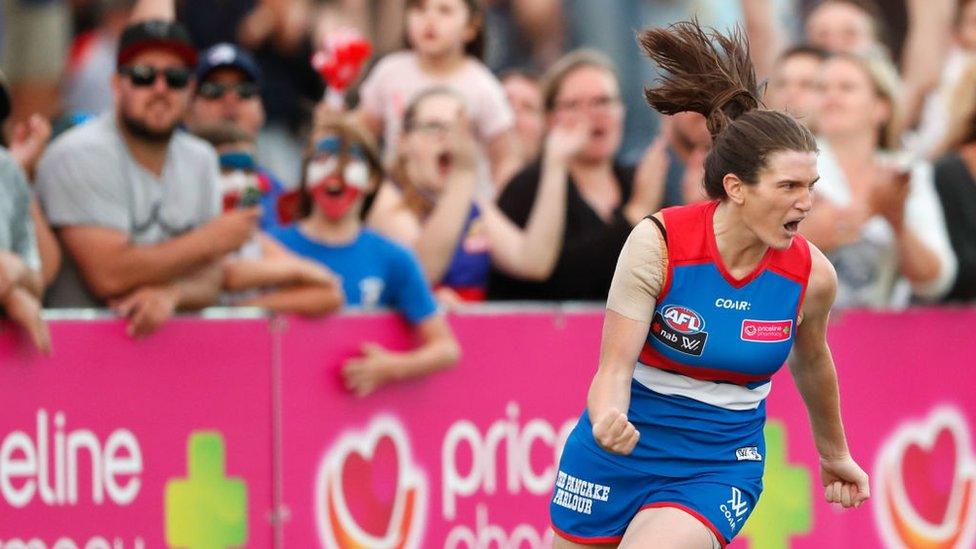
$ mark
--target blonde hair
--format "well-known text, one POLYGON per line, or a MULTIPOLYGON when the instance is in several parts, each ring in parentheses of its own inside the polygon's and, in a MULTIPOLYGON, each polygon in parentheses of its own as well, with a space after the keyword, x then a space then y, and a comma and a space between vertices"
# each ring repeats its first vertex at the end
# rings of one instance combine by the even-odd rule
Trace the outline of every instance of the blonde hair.
POLYGON ((971 61, 960 76, 955 87, 951 89, 946 102, 948 109, 949 121, 945 137, 938 150, 939 153, 945 153, 971 142, 976 141, 976 61, 971 61))
POLYGON ((833 58, 849 61, 859 67, 868 77, 877 95, 881 97, 889 104, 891 113, 887 121, 882 125, 879 146, 882 150, 897 150, 900 146, 900 137, 897 133, 903 114, 900 109, 900 99, 902 84, 896 68, 888 58, 878 53, 861 55, 846 53, 833 55, 833 58))

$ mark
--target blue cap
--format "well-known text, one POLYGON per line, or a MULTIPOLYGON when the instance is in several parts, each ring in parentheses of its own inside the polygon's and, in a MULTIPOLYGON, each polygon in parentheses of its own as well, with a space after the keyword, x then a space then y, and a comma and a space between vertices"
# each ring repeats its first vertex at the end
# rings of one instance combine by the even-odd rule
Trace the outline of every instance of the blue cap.
POLYGON ((246 78, 252 82, 260 84, 261 78, 261 72, 253 57, 246 51, 236 45, 229 43, 219 43, 209 48, 202 53, 196 70, 197 82, 203 82, 210 73, 217 69, 226 67, 235 68, 243 72, 246 78))

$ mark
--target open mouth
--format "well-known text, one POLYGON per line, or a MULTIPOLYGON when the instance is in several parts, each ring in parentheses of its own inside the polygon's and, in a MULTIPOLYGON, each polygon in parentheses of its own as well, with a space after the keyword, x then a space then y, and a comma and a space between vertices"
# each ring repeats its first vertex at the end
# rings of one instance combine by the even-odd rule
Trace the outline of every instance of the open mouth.
POLYGON ((791 235, 796 233, 798 230, 798 226, 801 220, 795 220, 785 223, 783 226, 791 235))
POLYGON ((453 164, 453 157, 451 153, 447 152, 443 152, 437 155, 437 161, 438 169, 441 175, 447 174, 450 170, 453 164))

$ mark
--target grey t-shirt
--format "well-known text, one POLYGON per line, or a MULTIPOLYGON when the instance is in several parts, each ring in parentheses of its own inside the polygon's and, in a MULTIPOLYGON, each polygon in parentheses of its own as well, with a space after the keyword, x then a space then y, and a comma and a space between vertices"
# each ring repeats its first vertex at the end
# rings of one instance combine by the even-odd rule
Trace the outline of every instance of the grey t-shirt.
POLYGON ((4 148, 0 147, 0 250, 12 252, 20 257, 28 267, 37 271, 41 268, 34 227, 29 211, 29 205, 31 198, 26 178, 20 167, 4 148))
MULTIPOLYGON (((133 244, 154 244, 173 238, 202 225, 220 212, 218 180, 219 166, 216 153, 209 144, 182 131, 177 131, 170 141, 161 178, 148 171, 135 161, 119 132, 114 114, 106 113, 94 120, 68 131, 49 146, 38 164, 36 182, 41 201, 52 226, 59 227, 74 225, 95 226, 113 229, 127 234, 133 244)), ((48 307, 96 307, 101 305, 83 284, 70 254, 66 254, 65 267, 48 294, 48 307)))

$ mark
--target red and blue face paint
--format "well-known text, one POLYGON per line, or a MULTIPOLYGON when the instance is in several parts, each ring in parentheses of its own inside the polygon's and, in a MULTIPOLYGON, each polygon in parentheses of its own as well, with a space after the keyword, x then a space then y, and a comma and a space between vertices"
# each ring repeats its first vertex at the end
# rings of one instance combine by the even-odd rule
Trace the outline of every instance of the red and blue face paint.
POLYGON ((350 209, 366 191, 369 185, 369 168, 366 162, 364 153, 360 147, 353 145, 343 151, 341 142, 337 136, 327 136, 316 143, 316 154, 307 166, 306 173, 307 191, 318 207, 328 219, 336 221, 346 216, 350 209))

